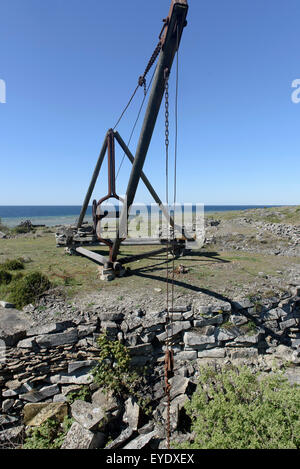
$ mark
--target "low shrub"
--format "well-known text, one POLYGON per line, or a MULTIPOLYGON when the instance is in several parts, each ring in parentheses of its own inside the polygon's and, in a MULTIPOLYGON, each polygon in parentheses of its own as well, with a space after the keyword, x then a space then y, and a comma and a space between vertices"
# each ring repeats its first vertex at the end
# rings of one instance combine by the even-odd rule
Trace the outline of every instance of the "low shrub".
POLYGON ((130 388, 134 388, 139 381, 139 375, 130 366, 131 358, 126 347, 117 340, 115 341, 109 340, 105 332, 98 337, 97 342, 100 348, 99 357, 99 362, 92 371, 95 383, 105 390, 113 391, 117 395, 122 395, 127 393, 130 388))
POLYGON ((10 291, 8 301, 10 301, 16 305, 16 307, 21 308, 26 305, 30 303, 34 303, 38 298, 42 294, 50 288, 51 284, 48 278, 44 275, 39 272, 34 272, 16 280, 11 283, 10 291))
POLYGON ((11 282, 12 278, 12 275, 10 273, 5 270, 0 270, 0 285, 7 285, 11 282))
POLYGON ((145 395, 146 385, 146 378, 145 380, 146 370, 145 368, 138 369, 131 364, 131 357, 127 348, 119 340, 110 340, 106 333, 102 333, 97 340, 100 349, 99 356, 99 362, 91 372, 94 377, 94 382, 106 392, 110 391, 117 396, 124 398, 131 396, 135 398, 138 404, 147 416, 153 411, 150 404, 150 399, 145 395))
POLYGON ((61 446, 67 433, 71 426, 74 420, 68 417, 65 417, 64 421, 61 423, 54 418, 46 420, 43 424, 37 427, 30 429, 28 433, 24 443, 21 449, 59 449, 61 446))
POLYGON ((24 269, 24 264, 21 260, 17 259, 8 259, 8 260, 4 262, 1 266, 3 269, 10 270, 20 270, 24 269))
POLYGON ((216 370, 206 367, 201 370, 198 386, 190 401, 185 405, 186 413, 192 420, 191 429, 194 433, 194 441, 180 445, 181 448, 202 449, 300 449, 300 386, 292 385, 278 372, 270 374, 264 377, 258 374, 253 374, 247 367, 216 370))

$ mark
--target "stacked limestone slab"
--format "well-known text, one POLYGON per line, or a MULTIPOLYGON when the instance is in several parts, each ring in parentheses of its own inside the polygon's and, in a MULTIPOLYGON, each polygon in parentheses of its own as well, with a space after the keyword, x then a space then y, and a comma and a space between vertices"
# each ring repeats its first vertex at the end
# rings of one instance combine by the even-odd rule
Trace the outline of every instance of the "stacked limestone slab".
POLYGON ((166 326, 166 311, 136 310, 123 313, 111 311, 99 312, 93 317, 37 325, 33 324, 29 313, 20 312, 12 308, 0 307, 0 340, 2 344, 0 362, 1 408, 0 421, 0 443, 13 434, 20 436, 31 420, 23 417, 30 408, 32 413, 41 405, 45 416, 54 409, 62 409, 75 419, 63 447, 104 447, 107 443, 108 428, 117 428, 116 439, 108 444, 109 448, 154 446, 161 447, 166 443, 163 423, 166 418, 166 401, 164 393, 164 358, 166 337, 172 344, 175 360, 175 367, 171 395, 171 427, 173 432, 180 431, 180 412, 194 390, 201 365, 209 363, 216 365, 231 364, 245 364, 269 373, 276 362, 278 366, 288 363, 287 376, 293 382, 300 383, 300 289, 296 288, 291 295, 287 295, 284 299, 272 298, 256 303, 244 298, 236 298, 230 301, 198 293, 191 304, 185 304, 170 313, 172 322, 166 326), (103 399, 103 391, 95 387, 91 371, 97 362, 99 353, 97 338, 104 330, 112 340, 119 340, 129 348, 133 364, 139 366, 147 365, 152 370, 145 396, 150 399, 153 410, 152 415, 147 418, 135 400, 116 401, 112 395, 109 399, 103 399), (83 385, 89 387, 93 397, 92 402, 77 401, 70 406, 67 402, 69 392, 80 389, 83 385))

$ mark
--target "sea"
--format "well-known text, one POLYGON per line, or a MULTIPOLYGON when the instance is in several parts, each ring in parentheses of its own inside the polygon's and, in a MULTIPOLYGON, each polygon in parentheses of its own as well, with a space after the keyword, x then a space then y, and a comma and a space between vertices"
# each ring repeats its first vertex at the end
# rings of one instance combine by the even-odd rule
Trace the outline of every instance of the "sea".
MULTIPOLYGON (((41 225, 50 226, 74 224, 78 218, 81 210, 81 206, 69 206, 71 205, 61 206, 0 206, 0 219, 3 225, 10 227, 16 226, 22 222, 29 220, 35 225, 41 225)), ((213 212, 221 212, 241 210, 246 210, 256 208, 278 207, 278 205, 204 205, 204 213, 213 212)), ((88 206, 86 214, 85 221, 90 222, 92 221, 92 207, 88 206)))

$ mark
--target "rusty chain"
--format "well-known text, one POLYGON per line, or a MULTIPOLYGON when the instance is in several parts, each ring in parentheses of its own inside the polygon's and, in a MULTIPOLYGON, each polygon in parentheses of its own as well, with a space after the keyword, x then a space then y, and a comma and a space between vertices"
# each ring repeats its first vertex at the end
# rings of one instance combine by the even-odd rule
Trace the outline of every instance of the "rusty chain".
MULTIPOLYGON (((165 346, 166 346, 164 371, 165 381, 165 392, 167 399, 167 419, 166 423, 167 443, 167 448, 170 449, 170 396, 171 386, 168 379, 171 377, 173 370, 173 351, 171 348, 171 341, 169 337, 169 325, 170 321, 169 310, 169 269, 168 265, 169 245, 169 235, 167 232, 166 253, 166 271, 167 293, 167 298, 166 337, 165 346)), ((166 68, 164 72, 165 86, 165 143, 166 165, 166 200, 167 210, 169 210, 168 181, 169 176, 168 173, 169 147, 169 85, 168 81, 169 79, 169 69, 166 68)), ((173 298, 172 300, 172 306, 173 304, 173 298)))
POLYGON ((143 85, 144 89, 144 95, 146 95, 146 77, 148 73, 152 67, 156 60, 161 50, 162 44, 161 46, 161 41, 159 41, 148 63, 142 76, 139 77, 138 81, 138 85, 142 87, 143 85))
POLYGON ((144 73, 140 76, 138 80, 138 84, 136 87, 127 104, 123 110, 114 127, 113 126, 113 130, 115 130, 128 108, 134 97, 138 89, 143 86, 144 88, 144 97, 147 94, 146 77, 156 60, 161 50, 162 44, 161 46, 161 41, 159 41, 145 69, 144 73))

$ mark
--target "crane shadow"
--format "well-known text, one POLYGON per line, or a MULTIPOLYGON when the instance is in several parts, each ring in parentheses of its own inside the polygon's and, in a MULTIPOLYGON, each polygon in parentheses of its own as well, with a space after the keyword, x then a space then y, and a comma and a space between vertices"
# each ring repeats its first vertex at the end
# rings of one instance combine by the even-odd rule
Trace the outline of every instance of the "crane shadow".
MULTIPOLYGON (((227 297, 223 295, 208 289, 201 287, 176 279, 174 279, 173 282, 174 285, 198 293, 203 293, 215 298, 219 300, 228 302, 232 305, 232 301, 227 297)), ((139 268, 131 271, 132 274, 143 278, 159 281, 167 284, 167 279, 165 277, 144 272, 141 272, 139 268)))

